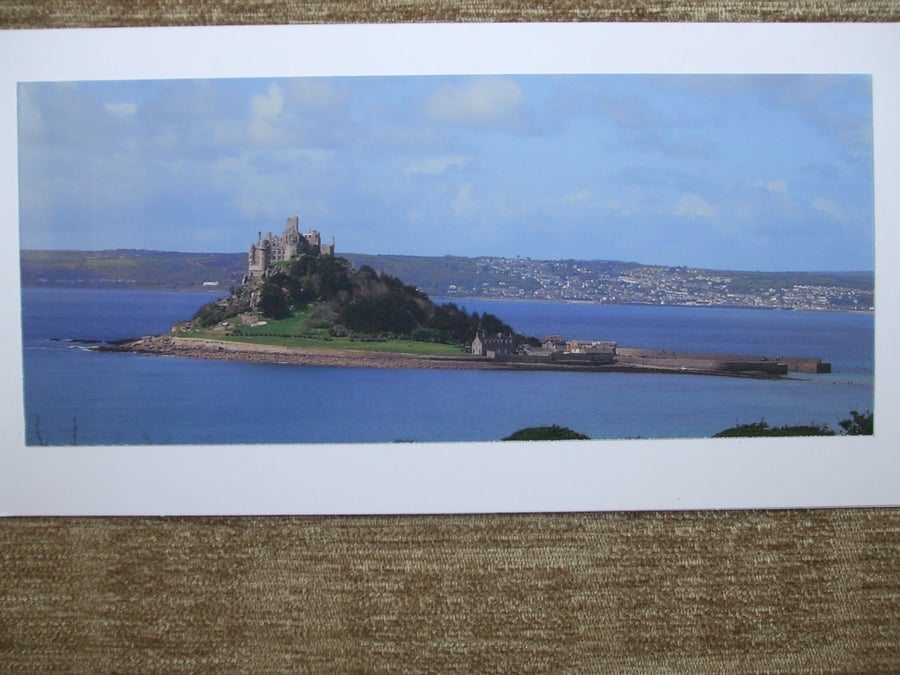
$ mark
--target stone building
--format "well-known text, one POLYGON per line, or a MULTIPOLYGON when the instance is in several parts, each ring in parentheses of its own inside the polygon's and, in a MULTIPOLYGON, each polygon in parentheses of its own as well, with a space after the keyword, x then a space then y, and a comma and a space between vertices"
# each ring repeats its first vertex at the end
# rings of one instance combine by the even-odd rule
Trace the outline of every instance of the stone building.
POLYGON ((617 343, 613 341, 583 341, 571 340, 566 343, 565 353, 584 354, 607 354, 616 355, 617 343))
POLYGON ((543 349, 549 352, 564 351, 568 342, 560 335, 550 335, 545 337, 542 343, 543 349))
POLYGON ((544 353, 583 354, 607 354, 616 355, 617 343, 613 341, 591 341, 567 340, 559 335, 551 335, 544 338, 540 352, 544 353))
POLYGON ((299 217, 295 216, 287 218, 284 233, 280 236, 274 236, 270 231, 264 239, 261 232, 258 235, 258 241, 250 246, 248 258, 248 268, 246 280, 258 279, 263 277, 271 264, 282 261, 289 260, 300 253, 304 247, 301 243, 301 239, 305 241, 311 253, 321 255, 334 255, 335 246, 333 237, 331 244, 322 244, 319 232, 314 230, 307 234, 302 233, 299 228, 299 217))
POLYGON ((514 352, 514 345, 512 336, 499 334, 489 336, 479 332, 475 337, 472 344, 472 354, 478 356, 483 356, 491 358, 495 358, 498 356, 509 355, 514 352))
POLYGON ((591 341, 567 340, 558 335, 548 335, 543 341, 540 347, 526 346, 524 358, 533 363, 547 363, 561 365, 567 364, 571 365, 594 366, 613 363, 618 358, 617 343, 613 341, 591 341))

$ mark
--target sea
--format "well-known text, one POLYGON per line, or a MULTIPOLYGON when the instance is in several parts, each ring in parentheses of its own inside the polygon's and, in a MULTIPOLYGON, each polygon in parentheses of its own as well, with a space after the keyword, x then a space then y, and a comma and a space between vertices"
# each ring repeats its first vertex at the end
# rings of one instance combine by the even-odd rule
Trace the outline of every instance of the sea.
POLYGON ((557 424, 597 439, 704 438, 735 425, 764 421, 775 427, 784 424, 827 424, 833 429, 854 410, 874 411, 874 314, 698 307, 636 306, 488 300, 452 300, 468 311, 491 312, 523 334, 541 337, 552 334, 583 340, 613 340, 623 347, 777 356, 819 357, 833 365, 830 374, 793 374, 788 379, 772 380, 676 374, 581 373, 338 368, 214 361, 96 351, 91 343, 165 332, 217 296, 207 293, 124 290, 24 288, 22 294, 24 432, 27 445, 130 445, 457 442, 499 440, 522 428, 557 424))

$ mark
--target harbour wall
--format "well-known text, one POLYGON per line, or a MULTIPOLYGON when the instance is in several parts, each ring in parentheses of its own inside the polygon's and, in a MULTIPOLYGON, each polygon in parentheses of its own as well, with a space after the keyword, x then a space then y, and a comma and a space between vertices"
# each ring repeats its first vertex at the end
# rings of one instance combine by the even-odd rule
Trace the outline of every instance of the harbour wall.
POLYGON ((692 370, 716 370, 730 372, 756 371, 772 374, 785 374, 789 372, 812 373, 831 373, 831 364, 822 362, 820 358, 806 357, 779 357, 682 352, 667 350, 641 349, 619 347, 617 351, 617 361, 623 365, 628 364, 692 370))

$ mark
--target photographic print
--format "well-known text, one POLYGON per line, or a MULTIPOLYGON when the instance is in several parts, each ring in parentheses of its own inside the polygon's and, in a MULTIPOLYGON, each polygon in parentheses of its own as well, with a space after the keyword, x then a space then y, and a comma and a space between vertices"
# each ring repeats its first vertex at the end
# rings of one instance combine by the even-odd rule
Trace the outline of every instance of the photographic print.
POLYGON ((279 78, 21 83, 18 92, 26 443, 31 444, 325 443, 494 441, 542 430, 591 439, 682 438, 775 431, 817 434, 872 430, 874 365, 874 237, 871 79, 864 75, 612 75, 279 78))
POLYGON ((674 448, 687 441, 726 451, 757 437, 778 437, 782 448, 876 436, 876 187, 873 75, 859 70, 760 72, 500 69, 483 72, 324 72, 90 77, 15 79, 15 89, 22 385, 21 416, 14 423, 27 452, 88 448, 120 452, 172 448, 297 448, 389 448, 386 452, 427 453, 433 448, 612 449, 674 448))

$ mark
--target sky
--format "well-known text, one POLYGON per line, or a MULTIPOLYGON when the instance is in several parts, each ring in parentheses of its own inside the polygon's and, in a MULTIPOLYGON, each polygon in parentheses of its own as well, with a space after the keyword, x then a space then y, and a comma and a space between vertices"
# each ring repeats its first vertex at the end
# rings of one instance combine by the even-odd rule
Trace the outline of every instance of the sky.
POLYGON ((18 102, 20 247, 24 249, 142 249, 244 253, 260 232, 282 233, 286 218, 299 215, 302 231, 317 230, 342 253, 527 257, 535 259, 602 259, 732 270, 872 270, 874 266, 873 146, 871 78, 861 75, 519 75, 485 76, 333 77, 19 83, 18 102))

